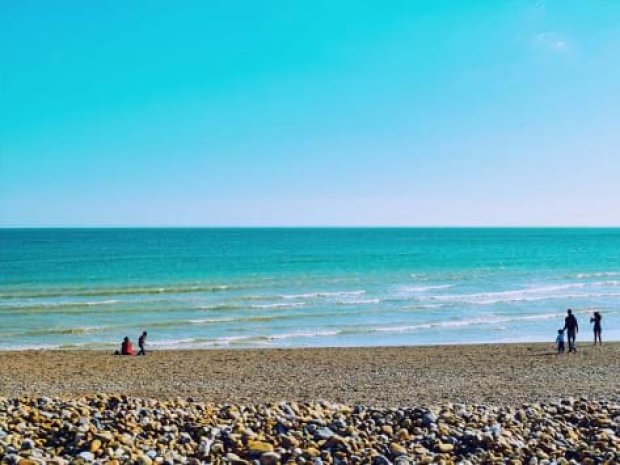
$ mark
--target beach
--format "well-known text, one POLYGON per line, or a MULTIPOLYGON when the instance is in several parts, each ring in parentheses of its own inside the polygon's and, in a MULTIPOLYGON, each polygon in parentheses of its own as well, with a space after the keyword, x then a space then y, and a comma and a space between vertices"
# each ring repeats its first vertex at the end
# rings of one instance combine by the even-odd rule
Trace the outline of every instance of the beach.
POLYGON ((555 355, 553 344, 454 345, 450 346, 297 349, 153 351, 142 357, 124 357, 101 351, 44 351, 0 352, 0 397, 18 397, 32 395, 71 397, 103 393, 162 399, 187 398, 209 402, 259 403, 285 401, 324 401, 387 407, 435 404, 445 402, 482 403, 518 405, 523 402, 536 402, 571 396, 578 397, 606 398, 620 394, 620 343, 610 343, 598 348, 582 341, 576 354, 555 355))
POLYGON ((483 463, 536 464, 617 463, 620 458, 620 342, 594 348, 582 342, 576 354, 555 355, 552 344, 527 344, 305 349, 153 351, 142 357, 115 356, 105 351, 29 351, 0 353, 0 455, 5 462, 23 465, 79 463, 142 464, 202 464, 265 465, 290 464, 336 465, 340 464, 405 465, 420 463, 468 464, 483 463))

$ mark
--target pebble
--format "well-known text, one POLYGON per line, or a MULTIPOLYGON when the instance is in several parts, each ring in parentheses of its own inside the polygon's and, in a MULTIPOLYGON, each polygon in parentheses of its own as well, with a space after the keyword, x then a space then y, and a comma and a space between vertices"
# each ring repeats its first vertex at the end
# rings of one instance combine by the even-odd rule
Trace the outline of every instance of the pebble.
POLYGON ((83 451, 78 454, 78 457, 90 462, 95 460, 95 457, 93 453, 89 451, 83 451))
POLYGON ((377 409, 367 406, 350 406, 326 403, 283 403, 252 405, 213 404, 182 400, 159 401, 119 396, 96 395, 72 400, 45 398, 0 399, 0 459, 11 465, 54 465, 102 463, 118 465, 406 465, 434 463, 472 465, 491 463, 524 465, 620 464, 620 406, 617 400, 563 399, 552 403, 523 405, 519 407, 478 405, 436 405, 432 409, 413 407, 394 409, 377 409))

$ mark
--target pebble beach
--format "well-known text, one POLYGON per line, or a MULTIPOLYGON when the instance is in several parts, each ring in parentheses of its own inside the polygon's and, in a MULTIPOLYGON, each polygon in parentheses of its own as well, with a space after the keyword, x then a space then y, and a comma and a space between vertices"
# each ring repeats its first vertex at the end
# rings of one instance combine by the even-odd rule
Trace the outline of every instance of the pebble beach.
POLYGON ((177 463, 251 465, 303 464, 322 465, 404 465, 422 463, 591 464, 620 462, 620 344, 613 343, 598 348, 582 344, 577 354, 554 355, 551 344, 533 344, 329 349, 174 351, 151 352, 145 357, 116 357, 106 352, 34 351, 0 353, 0 456, 4 462, 25 465, 48 463, 173 464, 177 463))

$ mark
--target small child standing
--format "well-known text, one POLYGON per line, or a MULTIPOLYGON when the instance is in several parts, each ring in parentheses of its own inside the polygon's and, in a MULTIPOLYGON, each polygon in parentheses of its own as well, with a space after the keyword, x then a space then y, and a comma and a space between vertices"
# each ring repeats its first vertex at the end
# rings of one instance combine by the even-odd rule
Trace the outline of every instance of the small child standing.
POLYGON ((564 340, 564 333, 562 329, 561 328, 558 332, 557 339, 556 337, 557 351, 559 353, 564 353, 565 349, 564 340))

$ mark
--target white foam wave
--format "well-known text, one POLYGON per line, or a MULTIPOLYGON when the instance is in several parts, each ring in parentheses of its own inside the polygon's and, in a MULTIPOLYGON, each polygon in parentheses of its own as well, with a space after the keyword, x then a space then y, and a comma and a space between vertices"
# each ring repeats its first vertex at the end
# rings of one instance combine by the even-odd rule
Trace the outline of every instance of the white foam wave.
POLYGON ((266 339, 271 340, 276 340, 296 338, 321 337, 338 335, 341 332, 338 330, 319 330, 315 331, 304 331, 272 335, 266 336, 266 339))
POLYGON ((445 289, 453 286, 450 284, 443 284, 439 285, 415 286, 412 285, 402 286, 399 288, 399 292, 404 293, 420 293, 432 290, 445 289))
POLYGON ((256 304, 250 305, 250 308, 255 309, 280 309, 300 307, 306 305, 305 302, 291 302, 289 303, 278 303, 260 304, 256 304))
POLYGON ((235 318, 229 317, 225 317, 223 318, 211 318, 193 319, 187 320, 192 324, 196 324, 201 325, 214 323, 227 322, 234 321, 237 319, 235 318))
POLYGON ((604 281, 606 282, 586 283, 574 283, 550 286, 535 287, 516 290, 463 294, 456 294, 425 296, 418 297, 421 300, 447 302, 458 302, 471 304, 488 305, 505 302, 534 301, 557 299, 611 297, 619 296, 615 293, 596 292, 596 293, 588 292, 588 289, 599 289, 620 286, 620 281, 604 281), (587 292, 577 293, 565 293, 572 290, 584 290, 587 292))
POLYGON ((620 271, 606 271, 604 272, 579 273, 576 275, 577 279, 597 278, 598 277, 611 277, 620 276, 620 271))
POLYGON ((201 310, 230 310, 241 309, 242 307, 238 305, 227 303, 217 303, 219 304, 206 305, 198 307, 201 310))
POLYGON ((378 298, 372 298, 368 299, 360 299, 344 300, 340 300, 336 302, 336 304, 341 305, 361 305, 376 304, 381 303, 382 300, 378 298))
POLYGON ((52 327, 32 329, 17 333, 13 333, 16 335, 35 336, 56 335, 78 335, 104 331, 114 327, 112 326, 83 326, 79 327, 52 327))
POLYGON ((195 344, 200 341, 195 338, 183 338, 179 339, 167 339, 149 342, 150 347, 163 348, 175 348, 195 344))
POLYGON ((444 304, 438 303, 436 304, 421 304, 404 307, 403 308, 403 309, 408 310, 418 310, 433 309, 440 308, 444 306, 444 304))
POLYGON ((123 302, 122 300, 114 299, 90 301, 59 301, 51 302, 47 301, 39 302, 29 299, 22 302, 0 302, 0 308, 6 308, 23 310, 32 309, 57 309, 79 307, 86 307, 102 305, 111 305, 123 302))
POLYGON ((351 297, 363 295, 367 291, 361 290, 357 290, 353 291, 344 291, 322 292, 314 292, 298 294, 287 294, 279 297, 286 300, 305 299, 320 298, 343 297, 351 297))

